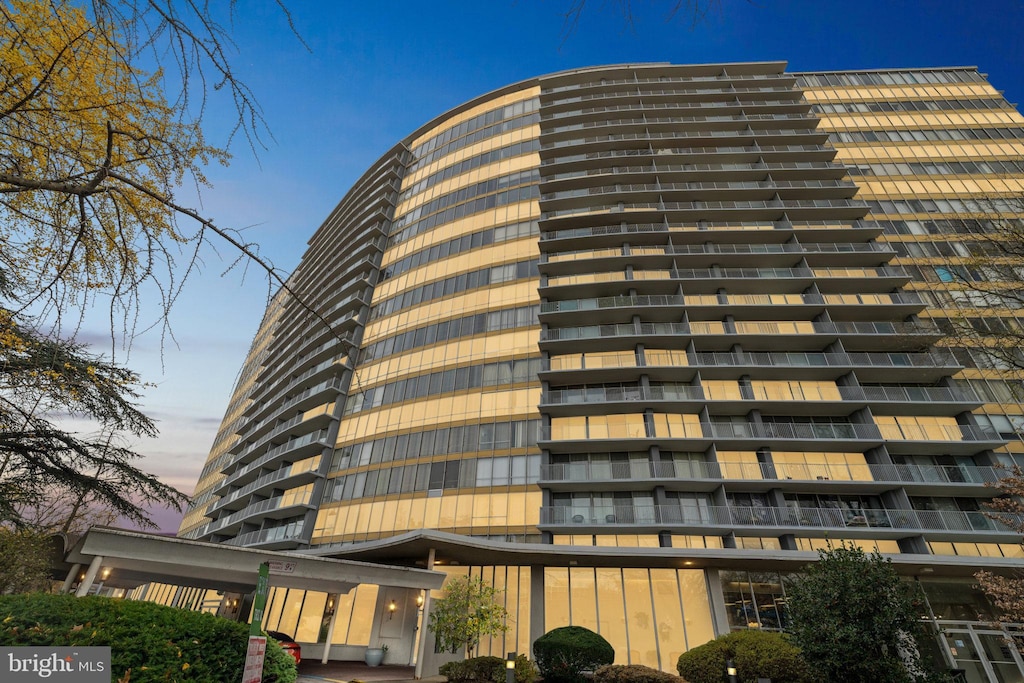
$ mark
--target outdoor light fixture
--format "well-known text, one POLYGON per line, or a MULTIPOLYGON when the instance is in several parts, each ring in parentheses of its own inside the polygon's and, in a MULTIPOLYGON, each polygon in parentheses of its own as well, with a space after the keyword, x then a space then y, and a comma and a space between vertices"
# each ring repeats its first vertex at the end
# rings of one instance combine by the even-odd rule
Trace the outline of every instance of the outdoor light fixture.
POLYGON ((424 603, 424 598, 422 594, 422 593, 418 595, 417 594, 416 603, 419 608, 420 606, 421 608, 424 603))
POLYGON ((508 652, 506 662, 506 683, 515 683, 515 676, 516 656, 516 652, 508 652))
POLYGON ((727 673, 729 683, 738 683, 737 669, 733 660, 729 659, 726 661, 727 673))
POLYGON ((111 573, 111 569, 108 567, 109 568, 104 568, 102 574, 102 579, 105 580, 109 577, 111 573))
POLYGON ((397 605, 395 601, 391 600, 387 608, 389 613, 389 621, 393 616, 397 609, 397 605))

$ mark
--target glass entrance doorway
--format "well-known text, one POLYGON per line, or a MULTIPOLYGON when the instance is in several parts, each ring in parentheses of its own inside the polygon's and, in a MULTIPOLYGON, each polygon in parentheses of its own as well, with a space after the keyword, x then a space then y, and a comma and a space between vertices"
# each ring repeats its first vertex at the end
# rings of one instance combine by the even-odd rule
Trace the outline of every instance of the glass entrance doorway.
POLYGON ((1024 683, 1024 662, 1014 646, 1007 642, 1007 633, 981 626, 964 624, 954 628, 947 627, 943 628, 943 637, 947 648, 955 663, 956 668, 962 670, 967 683, 1024 683))

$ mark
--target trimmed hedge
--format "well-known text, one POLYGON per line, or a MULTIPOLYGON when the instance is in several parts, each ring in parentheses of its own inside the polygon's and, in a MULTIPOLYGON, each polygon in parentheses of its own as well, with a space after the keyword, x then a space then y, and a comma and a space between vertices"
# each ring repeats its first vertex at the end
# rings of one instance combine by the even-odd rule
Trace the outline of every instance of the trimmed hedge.
MULTIPOLYGON (((146 602, 36 593, 0 596, 0 646, 111 646, 111 679, 116 680, 130 670, 131 683, 194 681, 204 683, 237 683, 241 678, 247 647, 249 626, 204 613, 182 610, 146 602)), ((263 679, 264 683, 294 683, 297 674, 294 661, 273 639, 268 639, 263 679)))
POLYGON ((608 665, 598 668, 594 675, 594 683, 687 683, 683 678, 643 665, 608 665))
POLYGON ((759 677, 770 678, 773 683, 809 683, 813 680, 810 669, 802 657, 799 649, 780 633, 752 629, 732 632, 682 654, 677 661, 677 670, 681 676, 694 683, 727 683, 726 660, 733 659, 740 683, 755 683, 759 677))
POLYGON ((537 639, 533 645, 534 659, 545 683, 584 683, 589 675, 602 666, 614 663, 615 653, 613 647, 600 635, 588 629, 577 626, 567 626, 554 629, 537 639))
MULTIPOLYGON (((506 683, 505 659, 492 656, 481 656, 462 661, 449 662, 440 667, 439 673, 447 678, 450 683, 506 683)), ((519 654, 516 659, 515 678, 516 683, 533 683, 537 675, 536 669, 525 655, 519 654)))

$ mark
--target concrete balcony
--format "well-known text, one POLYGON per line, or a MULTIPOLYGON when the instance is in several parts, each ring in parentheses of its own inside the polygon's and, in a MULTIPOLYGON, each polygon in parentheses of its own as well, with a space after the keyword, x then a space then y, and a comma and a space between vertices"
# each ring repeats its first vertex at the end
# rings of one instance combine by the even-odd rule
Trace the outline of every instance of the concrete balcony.
POLYGON ((582 105, 602 105, 638 102, 642 99, 646 109, 648 103, 656 104, 663 102, 683 103, 692 102, 725 102, 734 103, 746 109, 746 103, 755 104, 760 101, 773 101, 787 103, 799 103, 802 96, 802 92, 781 86, 760 88, 730 88, 725 82, 709 87, 700 88, 680 86, 676 88, 645 88, 638 90, 635 86, 613 92, 589 92, 571 91, 563 93, 542 94, 541 99, 546 113, 583 109, 582 105))
POLYGON ((287 532, 285 527, 279 527, 243 533, 222 543, 226 545, 244 547, 251 547, 269 550, 280 550, 296 548, 305 541, 301 533, 287 532))
MULTIPOLYGON (((712 130, 702 127, 691 130, 682 130, 677 127, 661 133, 641 126, 637 132, 624 132, 585 136, 577 135, 570 139, 551 140, 552 136, 542 136, 541 153, 542 158, 550 158, 553 150, 582 148, 602 150, 634 145, 638 142, 645 147, 660 140, 686 140, 722 139, 728 142, 763 140, 768 144, 778 144, 778 140, 792 141, 799 144, 806 144, 817 141, 823 143, 828 139, 828 133, 808 127, 781 129, 763 128, 754 131, 742 125, 729 130, 712 130)), ((606 130, 623 130, 628 126, 606 126, 606 130)))
POLYGON ((837 151, 829 143, 818 144, 733 145, 699 146, 662 146, 656 150, 649 147, 635 147, 631 149, 591 149, 583 151, 568 149, 562 150, 560 155, 541 159, 541 169, 544 177, 557 174, 565 170, 599 166, 611 160, 620 159, 625 163, 634 162, 640 157, 658 158, 665 163, 699 164, 752 163, 764 158, 765 164, 791 162, 832 162, 837 151))
POLYGON ((727 349, 736 344, 755 348, 769 338, 773 344, 799 351, 810 351, 819 349, 841 338, 854 342, 861 337, 868 337, 874 347, 888 343, 905 345, 909 338, 917 345, 926 346, 943 336, 934 326, 920 323, 880 322, 744 321, 736 321, 734 331, 727 331, 721 323, 659 323, 653 322, 586 325, 582 326, 550 327, 541 331, 539 342, 541 349, 554 352, 605 350, 612 348, 626 348, 654 337, 658 337, 658 348, 686 349, 691 339, 709 350, 727 349))
POLYGON ((317 454, 321 450, 329 445, 328 437, 329 429, 321 429, 315 432, 296 438, 274 447, 256 459, 237 468, 222 480, 214 490, 215 494, 220 495, 227 492, 232 486, 239 486, 254 480, 259 476, 259 472, 262 468, 275 466, 287 457, 297 460, 317 454))
POLYGON ((722 421, 671 425, 627 425, 611 428, 604 424, 596 425, 593 431, 582 425, 557 425, 542 427, 539 434, 540 446, 554 453, 575 453, 593 450, 640 450, 654 444, 673 450, 699 451, 715 444, 723 450, 755 450, 763 445, 785 451, 862 451, 885 444, 890 452, 896 454, 932 454, 971 455, 1003 445, 1007 442, 991 429, 964 425, 933 425, 918 427, 830 422, 755 423, 722 421))
POLYGON ((685 533, 729 533, 734 531, 739 535, 778 535, 821 536, 823 531, 840 531, 843 538, 899 538, 924 534, 931 540, 990 542, 1015 542, 1016 532, 981 512, 868 509, 856 510, 829 508, 787 507, 756 507, 653 505, 610 505, 589 507, 569 506, 546 506, 541 508, 539 528, 557 533, 610 533, 630 531, 656 532, 665 529, 685 533))
POLYGON ((690 366, 700 369, 702 375, 712 378, 733 378, 737 376, 736 369, 749 370, 754 377, 768 379, 811 379, 836 378, 855 370, 862 381, 927 381, 934 382, 954 373, 962 367, 951 354, 935 352, 923 353, 893 353, 875 352, 853 353, 787 352, 754 352, 732 353, 699 352, 689 355, 690 366))
POLYGON ((328 400, 340 393, 341 379, 333 378, 301 392, 286 402, 276 414, 293 414, 293 411, 305 411, 276 426, 273 430, 253 443, 241 442, 233 447, 231 453, 238 455, 231 463, 246 463, 256 457, 271 443, 288 437, 293 439, 298 436, 324 426, 335 418, 332 407, 333 401, 328 400), (319 406, 322 410, 310 410, 319 406))
POLYGON ((593 383, 597 381, 634 381, 641 373, 649 376, 652 381, 690 381, 698 370, 705 379, 738 379, 742 375, 748 375, 753 379, 821 380, 828 379, 835 380, 855 370, 862 382, 936 382, 955 373, 962 367, 950 353, 836 353, 781 351, 777 352, 688 352, 685 357, 678 356, 674 365, 658 364, 649 359, 641 366, 634 355, 631 361, 612 363, 606 360, 590 363, 584 357, 575 365, 544 359, 539 378, 556 385, 593 383))
POLYGON ((250 504, 241 510, 212 521, 205 527, 204 535, 213 534, 225 535, 237 532, 246 521, 250 521, 255 518, 263 518, 280 519, 297 515, 308 509, 316 507, 308 500, 290 499, 285 496, 278 496, 250 504))
MULTIPOLYGON (((670 111, 645 111, 628 107, 620 110, 625 114, 635 111, 645 115, 632 117, 612 118, 605 116, 552 125, 548 124, 542 125, 542 137, 546 138, 579 131, 592 130, 599 132, 602 128, 635 125, 658 125, 697 124, 704 128, 712 129, 718 126, 726 126, 751 122, 777 122, 781 124, 792 124, 804 122, 814 126, 818 122, 814 117, 803 114, 756 114, 748 116, 740 113, 734 114, 716 114, 677 116, 672 116, 670 111)), ((558 121, 550 116, 542 117, 542 122, 558 121)))
POLYGON ((674 461, 634 461, 586 461, 541 465, 538 484, 543 488, 555 491, 629 491, 658 486, 670 491, 710 492, 742 481, 743 491, 766 491, 774 489, 802 492, 812 485, 815 490, 832 493, 877 493, 905 487, 915 495, 969 496, 984 495, 990 491, 989 485, 1003 476, 1003 471, 992 467, 886 464, 815 463, 777 463, 674 461))
POLYGON ((579 387, 550 389, 542 393, 539 408, 542 413, 552 416, 561 416, 629 412, 650 408, 664 412, 696 413, 706 405, 716 414, 743 414, 754 408, 771 408, 791 414, 796 410, 815 415, 845 415, 862 407, 871 406, 876 414, 904 414, 949 416, 978 407, 984 402, 972 394, 948 387, 872 387, 840 386, 827 390, 793 390, 789 396, 768 395, 756 385, 750 391, 752 395, 719 396, 706 392, 702 386, 674 383, 643 386, 637 385, 609 385, 591 384, 579 387))
POLYGON ((879 429, 886 442, 888 450, 894 454, 913 454, 935 452, 935 444, 941 444, 941 452, 951 455, 971 455, 981 450, 997 448, 1004 445, 1008 442, 991 428, 965 425, 896 425, 880 424, 879 429))
POLYGON ((983 405, 984 401, 970 390, 952 387, 918 387, 872 386, 861 387, 842 386, 838 389, 844 401, 849 403, 851 409, 870 405, 874 414, 905 414, 909 412, 919 415, 949 415, 972 410, 983 405))
POLYGON ((280 469, 266 474, 234 491, 225 494, 219 499, 210 504, 206 511, 206 516, 212 516, 217 510, 236 510, 244 507, 246 499, 252 495, 266 495, 275 488, 290 488, 311 482, 322 477, 315 468, 311 468, 306 462, 290 464, 280 469))

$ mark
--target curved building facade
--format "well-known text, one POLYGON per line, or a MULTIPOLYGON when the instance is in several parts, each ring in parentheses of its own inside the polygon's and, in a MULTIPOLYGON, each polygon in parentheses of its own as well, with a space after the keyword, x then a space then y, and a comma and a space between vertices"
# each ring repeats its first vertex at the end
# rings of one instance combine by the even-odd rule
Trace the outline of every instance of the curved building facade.
MULTIPOLYGON (((890 556, 905 575, 929 574, 935 619, 964 615, 954 595, 980 566, 1003 572, 1021 567, 1019 538, 981 511, 1002 464, 1016 465, 1020 411, 1012 401, 1018 378, 982 358, 984 349, 944 343, 964 288, 948 274, 972 258, 961 224, 970 199, 1024 191, 1024 120, 973 67, 792 75, 781 62, 690 66, 643 64, 573 70, 511 85, 453 109, 400 142, 365 173, 310 240, 306 256, 265 315, 180 533, 188 538, 424 566, 483 577, 504 590, 515 626, 480 652, 524 651, 544 631, 573 622, 600 631, 616 648, 619 660, 672 670, 678 654, 732 628, 783 628, 781 573, 814 559, 816 548, 846 540, 890 556)), ((978 680, 1024 664, 981 660, 978 680)), ((384 635, 377 618, 349 646, 384 635)), ((964 626, 983 651, 991 632, 964 626)), ((953 666, 957 650, 945 642, 942 653, 953 666)), ((984 314, 1016 321, 1013 310, 984 314)))

